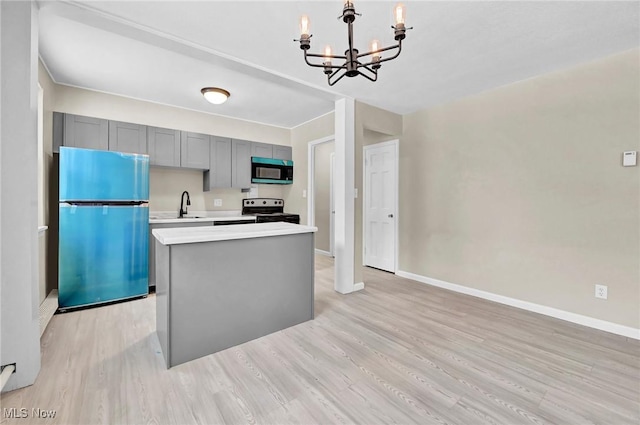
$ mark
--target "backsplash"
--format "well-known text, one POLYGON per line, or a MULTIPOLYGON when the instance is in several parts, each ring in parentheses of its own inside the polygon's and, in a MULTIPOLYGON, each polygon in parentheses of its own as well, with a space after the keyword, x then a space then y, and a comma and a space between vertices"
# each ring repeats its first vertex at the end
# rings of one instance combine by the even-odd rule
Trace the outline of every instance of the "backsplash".
MULTIPOLYGON (((242 200, 247 197, 247 193, 242 193, 239 188, 218 188, 208 192, 203 192, 203 172, 198 170, 191 170, 155 167, 150 167, 150 194, 149 205, 150 211, 178 211, 180 207, 181 194, 185 190, 189 192, 191 202, 190 211, 216 211, 240 210, 242 206, 242 200), (214 206, 214 199, 222 199, 222 206, 214 206)), ((283 187, 275 185, 257 185, 258 192, 255 196, 265 197, 284 198, 283 187)))

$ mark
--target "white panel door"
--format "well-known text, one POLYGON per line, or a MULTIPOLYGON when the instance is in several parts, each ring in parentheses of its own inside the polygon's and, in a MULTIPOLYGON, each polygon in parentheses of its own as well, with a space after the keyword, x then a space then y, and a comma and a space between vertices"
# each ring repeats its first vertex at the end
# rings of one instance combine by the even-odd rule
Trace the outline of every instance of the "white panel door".
POLYGON ((396 238, 397 172, 397 148, 394 142, 387 142, 365 148, 364 187, 365 194, 364 199, 364 261, 365 265, 388 271, 395 272, 396 245, 396 238))

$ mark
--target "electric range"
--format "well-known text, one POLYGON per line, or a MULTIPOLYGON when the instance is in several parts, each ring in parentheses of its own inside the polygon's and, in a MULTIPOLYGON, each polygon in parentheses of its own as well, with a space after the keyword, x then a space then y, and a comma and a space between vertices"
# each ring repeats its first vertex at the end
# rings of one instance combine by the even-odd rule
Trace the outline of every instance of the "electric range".
POLYGON ((252 198, 243 200, 242 215, 255 215, 257 224, 258 223, 283 221, 298 224, 300 223, 300 218, 298 214, 284 213, 284 200, 276 198, 252 198))

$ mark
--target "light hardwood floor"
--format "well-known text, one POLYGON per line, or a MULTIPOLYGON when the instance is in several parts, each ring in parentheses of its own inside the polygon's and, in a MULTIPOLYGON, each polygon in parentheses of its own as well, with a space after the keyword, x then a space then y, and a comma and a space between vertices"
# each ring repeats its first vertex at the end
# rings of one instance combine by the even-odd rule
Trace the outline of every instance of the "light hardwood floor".
POLYGON ((2 409, 17 408, 56 410, 55 419, 1 419, 0 423, 93 424, 344 424, 435 423, 462 424, 510 424, 533 423, 576 424, 638 424, 640 420, 640 342, 422 284, 368 268, 365 273, 365 290, 345 296, 333 292, 333 261, 328 257, 316 256, 316 316, 314 320, 167 370, 155 334, 155 297, 54 316, 42 339, 42 369, 34 386, 1 395, 2 409))

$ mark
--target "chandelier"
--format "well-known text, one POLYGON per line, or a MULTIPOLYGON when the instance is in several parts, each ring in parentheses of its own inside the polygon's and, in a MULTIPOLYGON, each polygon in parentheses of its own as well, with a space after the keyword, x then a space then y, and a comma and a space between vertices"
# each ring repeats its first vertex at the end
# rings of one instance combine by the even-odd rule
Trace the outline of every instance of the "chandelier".
POLYGON ((329 86, 333 86, 344 77, 354 77, 360 75, 372 81, 377 81, 378 71, 381 67, 382 62, 393 60, 401 54, 402 41, 406 36, 407 29, 413 29, 405 27, 405 7, 401 4, 397 4, 394 8, 393 12, 395 20, 395 26, 390 27, 394 30, 394 37, 398 44, 380 49, 378 40, 373 40, 371 44, 371 51, 359 54, 359 50, 353 47, 353 25, 356 15, 361 16, 361 14, 356 13, 353 2, 349 0, 345 0, 342 15, 337 18, 342 19, 348 26, 348 48, 343 55, 333 55, 330 45, 325 48, 324 54, 309 53, 311 35, 309 29, 310 25, 309 18, 305 15, 300 18, 300 39, 293 41, 299 41, 300 47, 303 51, 305 61, 309 66, 323 68, 327 78, 329 86), (395 50, 394 55, 384 58, 381 53, 395 50), (312 63, 308 58, 322 58, 322 63, 312 63), (333 59, 343 63, 339 65, 333 65, 333 59))

